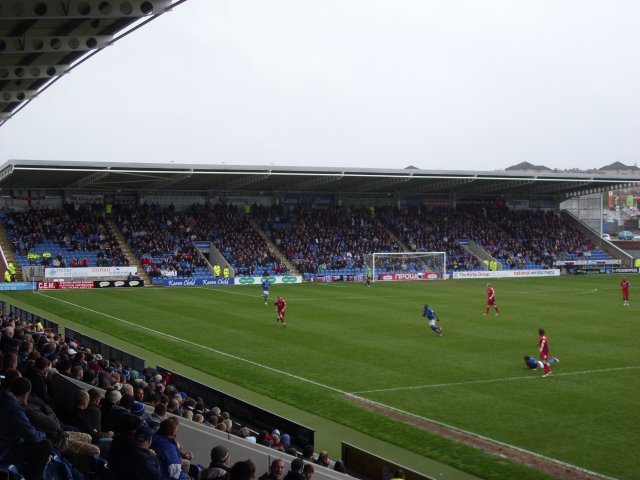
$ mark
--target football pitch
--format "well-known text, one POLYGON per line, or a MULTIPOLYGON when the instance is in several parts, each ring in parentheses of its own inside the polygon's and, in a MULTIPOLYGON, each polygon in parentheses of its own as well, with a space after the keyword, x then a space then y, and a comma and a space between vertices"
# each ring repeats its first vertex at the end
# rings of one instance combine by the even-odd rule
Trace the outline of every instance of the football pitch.
POLYGON ((263 303, 259 286, 152 289, 110 289, 86 291, 3 292, 2 298, 66 319, 83 324, 238 385, 352 427, 370 435, 486 478, 548 478, 454 443, 359 406, 352 398, 367 399, 416 417, 431 420, 595 472, 619 479, 640 479, 640 354, 640 298, 634 295, 640 284, 631 276, 631 307, 623 307, 619 288, 620 276, 563 277, 558 278, 493 280, 501 315, 484 316, 486 281, 452 280, 435 282, 375 283, 369 289, 360 283, 273 285, 269 305, 263 303), (548 379, 524 366, 523 355, 536 355, 537 330, 545 327, 553 356, 560 358, 548 379), (420 313, 427 302, 439 315, 445 336, 435 336, 420 313), (288 302, 286 329, 277 322, 272 303, 279 294, 288 302))

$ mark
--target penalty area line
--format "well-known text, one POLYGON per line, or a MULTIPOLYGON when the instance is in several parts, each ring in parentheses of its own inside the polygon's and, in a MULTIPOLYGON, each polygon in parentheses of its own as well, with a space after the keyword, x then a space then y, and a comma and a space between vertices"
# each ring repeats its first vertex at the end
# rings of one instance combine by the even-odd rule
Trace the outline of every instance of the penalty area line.
MULTIPOLYGON (((537 379, 543 378, 540 376, 530 376, 510 377, 492 379, 458 382, 435 384, 410 386, 379 389, 374 389, 352 392, 353 395, 368 393, 390 392, 394 391, 413 390, 444 387, 491 383, 511 381, 537 379)), ((579 375, 636 369, 640 369, 640 366, 629 366, 625 367, 620 367, 604 369, 599 369, 552 374, 551 377, 579 375)))

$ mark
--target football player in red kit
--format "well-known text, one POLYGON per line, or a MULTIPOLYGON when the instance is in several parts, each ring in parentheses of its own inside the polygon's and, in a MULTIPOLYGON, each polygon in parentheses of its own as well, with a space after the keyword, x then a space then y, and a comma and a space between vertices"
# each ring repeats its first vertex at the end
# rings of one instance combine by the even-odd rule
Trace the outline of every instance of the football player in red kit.
POLYGON ((490 283, 488 283, 487 286, 487 300, 486 311, 484 315, 484 317, 488 315, 491 308, 492 307, 494 308, 496 313, 495 314, 497 317, 499 314, 499 309, 496 303, 495 298, 495 291, 490 283))
POLYGON ((284 327, 285 326, 286 326, 285 320, 285 316, 287 304, 285 300, 281 297, 283 296, 278 296, 277 300, 274 303, 274 307, 277 313, 277 317, 276 321, 280 321, 284 327))
POLYGON ((548 341, 545 330, 541 328, 539 331, 539 339, 537 343, 537 346, 539 350, 540 357, 540 361, 542 362, 545 374, 542 376, 547 378, 550 374, 549 359, 550 354, 548 341))
POLYGON ((624 277, 620 283, 620 284, 623 300, 623 306, 629 306, 629 292, 630 282, 625 278, 624 277))

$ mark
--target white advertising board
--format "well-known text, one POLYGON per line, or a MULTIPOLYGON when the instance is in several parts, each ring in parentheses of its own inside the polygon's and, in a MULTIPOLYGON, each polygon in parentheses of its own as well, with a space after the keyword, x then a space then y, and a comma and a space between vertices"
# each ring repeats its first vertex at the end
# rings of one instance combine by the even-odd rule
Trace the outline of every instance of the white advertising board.
POLYGON ((67 268, 45 268, 45 278, 48 279, 54 278, 58 279, 71 278, 105 278, 117 276, 119 277, 126 276, 130 274, 136 274, 138 268, 134 266, 129 266, 127 267, 89 267, 67 268))
POLYGON ((500 278, 510 278, 533 277, 541 277, 560 276, 560 269, 549 269, 545 270, 513 270, 491 271, 453 271, 450 278, 457 279, 500 278))

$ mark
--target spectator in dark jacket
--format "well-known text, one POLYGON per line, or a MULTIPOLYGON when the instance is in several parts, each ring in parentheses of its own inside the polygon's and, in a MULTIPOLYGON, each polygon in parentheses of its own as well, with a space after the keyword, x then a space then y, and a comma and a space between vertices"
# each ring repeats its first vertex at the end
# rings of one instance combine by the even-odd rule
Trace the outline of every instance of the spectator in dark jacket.
POLYGON ((296 458, 291 463, 291 467, 289 472, 285 475, 284 480, 304 480, 303 474, 304 462, 302 459, 296 458))
POLYGON ((12 382, 8 389, 1 389, 0 394, 0 438, 0 463, 19 465, 22 475, 28 480, 39 480, 51 453, 52 445, 43 432, 37 431, 30 423, 22 407, 27 404, 31 388, 31 382, 25 378, 18 378, 12 382))
POLYGON ((112 448, 109 464, 113 480, 161 480, 163 477, 161 473, 160 466, 157 456, 150 448, 152 442, 153 432, 150 428, 144 425, 140 425, 132 434, 124 434, 118 441, 114 441, 115 448, 112 448))

